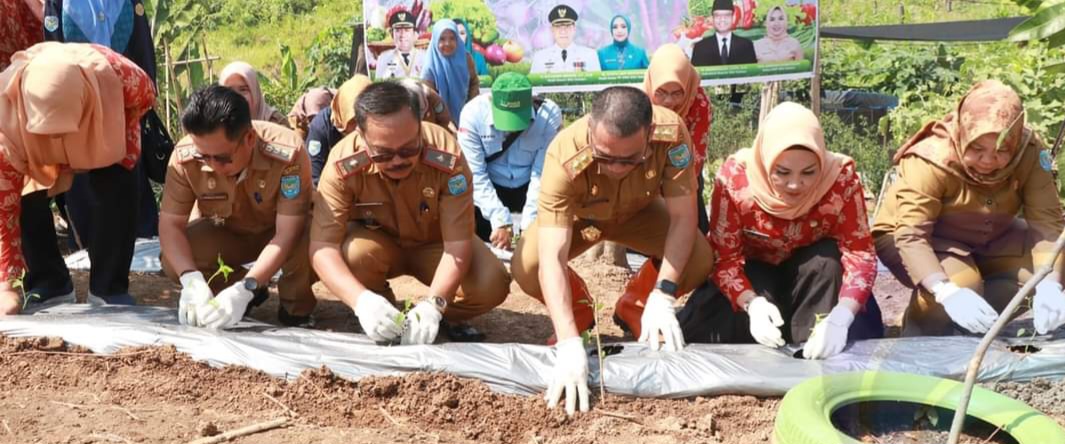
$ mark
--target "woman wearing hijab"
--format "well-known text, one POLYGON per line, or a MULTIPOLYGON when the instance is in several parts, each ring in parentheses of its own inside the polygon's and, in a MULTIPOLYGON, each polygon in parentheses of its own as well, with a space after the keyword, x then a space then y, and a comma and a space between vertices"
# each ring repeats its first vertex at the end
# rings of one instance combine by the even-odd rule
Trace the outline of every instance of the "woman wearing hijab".
MULTIPOLYGON (((20 278, 25 269, 20 239, 20 196, 26 183, 32 182, 38 189, 48 189, 50 194, 60 193, 70 186, 73 170, 94 170, 91 174, 108 174, 108 166, 117 166, 128 171, 134 168, 140 155, 140 117, 154 104, 155 91, 147 74, 127 59, 103 46, 87 44, 65 44, 49 42, 36 45, 13 56, 11 66, 0 74, 0 216, 4 221, 0 226, 0 314, 15 314, 22 308, 22 297, 10 282, 20 278), (125 113, 113 112, 120 105, 125 113)), ((120 297, 104 296, 107 303, 132 303, 132 298, 125 294, 120 297)), ((122 223, 126 221, 110 220, 107 223, 122 223)), ((105 186, 94 180, 93 186, 105 186)))
POLYGON ((422 121, 436 124, 449 130, 452 134, 456 134, 457 131, 455 126, 452 122, 450 113, 441 96, 424 82, 413 78, 405 78, 397 81, 405 87, 413 94, 417 96, 422 112, 422 121))
POLYGON ((329 107, 335 94, 334 90, 322 87, 310 89, 299 98, 288 115, 288 121, 291 128, 303 139, 307 139, 307 131, 310 123, 317 115, 322 110, 329 107))
POLYGON ((311 160, 312 181, 316 185, 332 147, 348 134, 354 131, 356 126, 355 115, 355 102, 360 92, 373 82, 370 78, 361 74, 357 74, 342 84, 333 97, 328 107, 322 109, 310 123, 305 141, 305 145, 311 160))
POLYGON ((479 81, 472 56, 467 53, 465 46, 459 43, 459 35, 457 26, 452 20, 444 19, 434 24, 426 65, 422 77, 426 84, 442 97, 451 116, 452 123, 457 127, 462 109, 466 103, 479 93, 479 81))
POLYGON ((713 191, 710 241, 718 255, 708 283, 694 293, 678 317, 687 342, 758 343, 773 348, 806 341, 802 355, 808 359, 824 359, 842 351, 848 340, 882 337, 883 325, 875 299, 871 297, 877 262, 868 225, 863 189, 851 158, 827 150, 818 118, 808 108, 786 101, 770 111, 762 125, 751 148, 743 149, 729 157, 717 172, 713 191))
MULTIPOLYGON (((900 148, 894 158, 899 178, 890 188, 874 222, 873 233, 879 258, 901 282, 915 289, 903 321, 903 335, 945 335, 969 332, 981 334, 988 330, 1000 312, 1037 268, 1051 263, 1053 244, 1065 226, 1063 213, 1052 172, 1053 160, 1036 133, 1025 125, 1023 103, 1015 91, 1001 82, 992 80, 976 83, 947 116, 928 123, 900 148)), ((1053 272, 1037 284, 1032 302, 1036 332, 1043 335, 1065 323, 1065 296, 1061 292, 1062 260, 1053 263, 1053 272)))
MULTIPOLYGON (((692 139, 692 152, 694 156, 698 187, 697 198, 699 231, 705 234, 710 230, 704 195, 704 181, 702 173, 705 162, 712 112, 711 104, 700 84, 700 77, 681 48, 674 44, 665 44, 656 51, 644 76, 644 90, 654 104, 672 110, 684 119, 692 139)), ((657 269, 654 263, 647 261, 630 281, 615 307, 615 319, 622 328, 638 337, 641 330, 640 322, 644 304, 657 281, 657 269)))
POLYGON ((475 66, 477 75, 489 75, 488 65, 484 56, 480 53, 474 50, 473 45, 472 33, 466 20, 460 18, 452 19, 456 24, 460 38, 468 54, 472 56, 475 66))
POLYGON ((235 90, 246 98, 251 109, 253 120, 259 120, 272 122, 287 127, 289 123, 286 117, 266 102, 259 83, 257 71, 250 64, 240 61, 230 63, 224 68, 219 77, 219 84, 235 90))
POLYGON ((765 23, 766 33, 765 37, 754 42, 755 55, 758 63, 800 60, 805 56, 799 41, 788 34, 788 17, 783 7, 778 6, 771 9, 767 14, 765 23))
POLYGON ((611 34, 613 39, 612 44, 598 50, 599 63, 602 70, 616 70, 643 69, 648 67, 649 63, 645 49, 630 43, 631 27, 631 22, 628 17, 620 14, 613 17, 610 22, 611 34))

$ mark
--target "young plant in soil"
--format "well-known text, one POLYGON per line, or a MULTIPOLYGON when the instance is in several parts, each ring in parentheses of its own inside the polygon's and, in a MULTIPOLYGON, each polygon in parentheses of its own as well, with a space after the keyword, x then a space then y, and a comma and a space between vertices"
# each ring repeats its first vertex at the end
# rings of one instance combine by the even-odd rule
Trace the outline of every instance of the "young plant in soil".
POLYGON ((12 287, 19 290, 22 299, 21 310, 25 310, 31 300, 39 300, 41 296, 35 293, 26 294, 24 281, 26 272, 24 268, 17 278, 10 278, 9 282, 12 287))
POLYGON ((393 320, 396 326, 401 328, 405 328, 405 323, 407 315, 413 307, 413 304, 410 299, 406 299, 404 303, 402 310, 394 316, 393 320))
POLYGON ((216 271, 211 275, 207 282, 209 287, 211 283, 216 277, 220 276, 223 278, 223 282, 228 283, 228 278, 230 274, 234 272, 234 269, 227 265, 222 258, 221 254, 219 252, 217 259, 217 263, 218 267, 216 271))
POLYGON ((593 328, 587 330, 581 334, 583 342, 587 345, 591 342, 592 336, 594 336, 595 343, 599 365, 599 378, 600 400, 605 402, 605 386, 604 375, 605 369, 604 365, 606 353, 602 344, 600 327, 601 321, 600 316, 604 306, 602 303, 595 300, 582 299, 580 302, 590 306, 593 310, 594 316, 594 321, 593 328))

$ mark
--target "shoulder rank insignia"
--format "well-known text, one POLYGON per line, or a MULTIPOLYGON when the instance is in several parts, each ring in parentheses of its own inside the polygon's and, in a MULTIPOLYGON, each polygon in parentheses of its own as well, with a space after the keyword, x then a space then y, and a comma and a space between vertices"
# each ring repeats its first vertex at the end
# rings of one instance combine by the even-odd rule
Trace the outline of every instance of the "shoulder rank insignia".
POLYGON ((427 147, 423 156, 423 161, 428 165, 447 173, 454 171, 458 161, 458 157, 453 154, 427 147))
POLYGON ((674 143, 678 141, 679 133, 677 124, 656 124, 651 139, 654 142, 659 142, 674 143))
POLYGON ((364 149, 350 156, 344 158, 335 162, 338 174, 343 178, 347 178, 353 174, 367 167, 372 163, 369 154, 364 149))
POLYGON ((570 178, 573 179, 590 166, 594 160, 592 148, 586 147, 564 162, 563 166, 570 178))
POLYGON ((184 145, 176 148, 176 152, 179 163, 184 163, 193 160, 195 157, 196 151, 193 145, 184 145))
POLYGON ((287 162, 291 161, 295 152, 295 148, 270 143, 266 143, 262 148, 263 153, 273 158, 287 162))

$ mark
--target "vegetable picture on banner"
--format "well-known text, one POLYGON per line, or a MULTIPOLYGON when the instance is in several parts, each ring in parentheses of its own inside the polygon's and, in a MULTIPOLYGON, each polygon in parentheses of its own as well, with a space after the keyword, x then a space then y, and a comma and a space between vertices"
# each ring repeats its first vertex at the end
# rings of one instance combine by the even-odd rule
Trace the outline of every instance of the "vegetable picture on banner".
POLYGON ((646 66, 657 48, 665 44, 678 44, 689 56, 701 75, 703 86, 812 78, 818 31, 818 0, 704 0, 676 1, 628 0, 552 0, 531 2, 526 0, 364 0, 367 58, 371 74, 377 78, 420 77, 432 38, 432 24, 439 19, 455 20, 462 44, 475 66, 483 88, 490 87, 492 79, 505 72, 517 72, 528 75, 535 88, 541 92, 584 91, 601 89, 612 84, 641 84, 646 66))

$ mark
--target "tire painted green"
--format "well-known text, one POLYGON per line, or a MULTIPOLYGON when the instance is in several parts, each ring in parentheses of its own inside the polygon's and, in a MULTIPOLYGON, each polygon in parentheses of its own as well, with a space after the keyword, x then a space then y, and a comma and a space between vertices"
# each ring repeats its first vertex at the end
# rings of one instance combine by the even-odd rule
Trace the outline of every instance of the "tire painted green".
MULTIPOLYGON (((773 437, 775 444, 862 444, 856 440, 836 429, 831 422, 831 414, 840 407, 860 402, 875 401, 899 401, 917 403, 956 410, 963 392, 963 384, 953 380, 902 373, 868 371, 828 375, 809 379, 790 390, 782 400, 775 422, 773 437)), ((975 387, 966 415, 978 418, 1009 433, 1020 444, 1042 444, 1065 443, 1065 431, 1055 421, 1021 402, 980 387, 975 387)))

